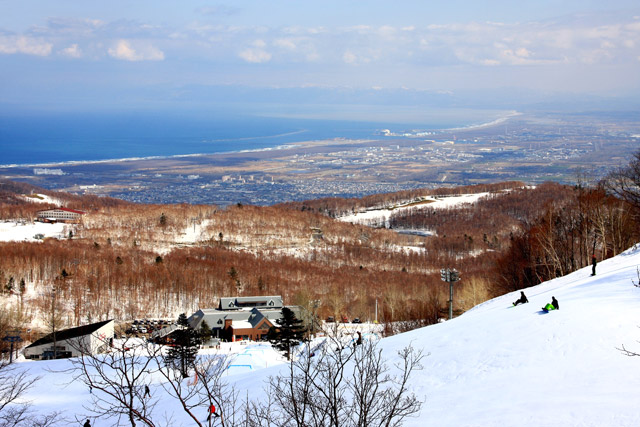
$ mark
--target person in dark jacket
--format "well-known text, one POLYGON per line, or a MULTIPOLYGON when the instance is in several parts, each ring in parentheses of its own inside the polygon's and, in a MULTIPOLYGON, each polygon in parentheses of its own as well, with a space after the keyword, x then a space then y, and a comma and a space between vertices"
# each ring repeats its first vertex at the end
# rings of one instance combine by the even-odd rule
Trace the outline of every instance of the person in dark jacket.
POLYGON ((528 302, 528 300, 526 296, 523 291, 521 291, 521 295, 519 299, 514 302, 513 303, 514 306, 516 306, 519 304, 529 303, 528 302))
POLYGON ((85 423, 84 422, 83 427, 91 427, 90 421, 88 418, 85 423))
POLYGON ((592 257, 592 272, 591 276, 595 276, 596 275, 596 271, 597 259, 595 254, 593 254, 592 257))

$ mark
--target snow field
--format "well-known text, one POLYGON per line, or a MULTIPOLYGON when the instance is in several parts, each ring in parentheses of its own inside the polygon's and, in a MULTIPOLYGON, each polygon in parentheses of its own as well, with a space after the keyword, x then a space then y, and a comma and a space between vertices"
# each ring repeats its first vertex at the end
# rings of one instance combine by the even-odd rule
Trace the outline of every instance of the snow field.
POLYGON ((13 221, 11 222, 0 222, 0 241, 23 241, 34 242, 40 240, 33 237, 37 234, 42 234, 46 238, 50 237, 51 238, 61 239, 68 235, 67 228, 70 227, 66 224, 60 223, 53 224, 36 222, 32 223, 22 223, 13 221))
MULTIPOLYGON (((632 281, 639 282, 637 269, 640 264, 640 248, 634 248, 616 257, 598 264, 597 276, 591 277, 591 267, 525 290, 530 303, 513 307, 511 303, 519 297, 518 291, 484 303, 453 320, 380 340, 379 344, 391 373, 398 358, 396 352, 409 345, 424 352, 423 369, 414 373, 410 381, 411 390, 424 401, 421 412, 415 417, 405 420, 405 426, 581 426, 640 426, 640 413, 637 409, 637 390, 640 385, 640 357, 627 357, 618 350, 623 344, 629 349, 640 352, 640 315, 640 288, 634 287, 632 281), (551 300, 551 296, 558 298, 560 309, 543 315, 540 308, 551 300)), ((27 396, 41 413, 62 409, 68 418, 86 413, 82 406, 89 402, 88 390, 58 370, 69 365, 67 360, 42 362, 21 362, 17 366, 42 377, 27 396)), ((251 369, 230 370, 226 379, 243 397, 261 398, 267 377, 286 371, 287 366, 279 355, 265 345, 243 345, 239 343, 224 343, 220 354, 237 353, 237 365, 250 365, 251 369)), ((157 408, 159 417, 172 415, 176 426, 187 423, 177 403, 163 397, 157 408)), ((160 378, 153 378, 152 393, 160 397, 160 378)), ((91 425, 99 427, 111 424, 98 420, 91 425)), ((209 354, 216 354, 215 350, 204 350, 209 354)), ((206 407, 201 412, 206 418, 206 407)))
MULTIPOLYGON (((423 208, 436 209, 443 209, 455 207, 464 204, 472 204, 482 197, 490 194, 485 192, 483 193, 468 194, 445 197, 441 197, 431 196, 425 197, 423 202, 416 204, 411 203, 407 205, 403 205, 392 208, 386 208, 372 209, 336 218, 340 221, 356 224, 368 224, 372 222, 383 223, 388 226, 389 219, 393 213, 401 212, 407 210, 423 208)), ((426 234, 430 234, 431 230, 423 230, 426 234)))

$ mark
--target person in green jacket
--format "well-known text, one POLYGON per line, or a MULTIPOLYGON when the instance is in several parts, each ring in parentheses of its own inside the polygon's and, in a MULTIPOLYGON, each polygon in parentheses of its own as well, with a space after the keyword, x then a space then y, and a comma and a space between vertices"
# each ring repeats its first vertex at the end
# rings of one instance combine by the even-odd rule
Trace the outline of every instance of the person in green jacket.
POLYGON ((557 300, 556 300, 554 296, 552 296, 552 302, 544 306, 542 309, 547 312, 553 310, 559 310, 559 304, 557 300))

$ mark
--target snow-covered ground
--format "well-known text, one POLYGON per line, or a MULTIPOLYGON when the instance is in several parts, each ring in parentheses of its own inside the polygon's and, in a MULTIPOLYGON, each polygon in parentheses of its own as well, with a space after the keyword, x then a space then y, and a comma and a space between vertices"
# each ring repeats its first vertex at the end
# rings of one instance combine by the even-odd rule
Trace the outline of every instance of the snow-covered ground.
POLYGON ((53 204, 60 205, 61 203, 59 199, 53 198, 47 195, 43 194, 33 194, 31 195, 23 195, 22 198, 23 200, 34 203, 51 204, 53 204))
POLYGON ((67 230, 68 224, 58 223, 53 224, 36 222, 31 223, 27 222, 23 223, 21 222, 12 221, 8 222, 0 222, 0 241, 29 241, 31 242, 41 240, 35 237, 42 234, 42 238, 52 237, 53 238, 63 238, 68 234, 67 230))
MULTIPOLYGON (((426 208, 435 209, 444 209, 462 205, 463 204, 473 204, 479 199, 488 195, 490 193, 477 193, 442 197, 430 196, 425 198, 419 202, 412 202, 405 205, 401 205, 390 207, 371 209, 336 218, 344 222, 367 225, 372 223, 383 224, 388 227, 388 221, 392 214, 412 209, 426 208)), ((423 231, 428 234, 429 230, 423 231)))
MULTIPOLYGON (((421 412, 404 423, 408 426, 575 426, 640 426, 640 414, 637 407, 637 391, 640 384, 640 357, 627 357, 618 350, 621 346, 640 352, 640 315, 640 288, 636 287, 640 262, 640 247, 598 264, 597 275, 592 277, 588 268, 525 290, 530 303, 512 307, 519 294, 515 292, 486 302, 453 320, 380 340, 379 344, 390 366, 397 360, 396 352, 409 344, 424 351, 423 368, 411 378, 410 387, 424 402, 421 412), (560 310, 544 314, 540 309, 554 296, 559 300, 560 310)), ((68 365, 68 360, 45 362, 21 362, 17 366, 42 377, 28 395, 39 412, 61 410, 69 417, 85 413, 82 405, 89 402, 89 391, 63 374, 49 372, 50 368, 61 369, 68 365)), ((287 366, 263 345, 246 345, 237 365, 251 365, 251 369, 238 367, 225 378, 237 387, 241 396, 261 396, 267 378, 287 366)), ((179 426, 183 416, 175 402, 163 400, 157 410, 176 412, 174 425, 179 426)), ((91 425, 98 427, 107 426, 108 422, 98 420, 91 425)))
MULTIPOLYGON (((60 223, 51 224, 36 222, 29 222, 16 220, 12 221, 0 222, 0 241, 8 242, 9 241, 27 241, 31 242, 41 240, 41 238, 65 238, 68 234, 67 229, 68 225, 60 223), (34 236, 40 235, 43 236, 39 239, 34 236)), ((49 196, 41 194, 34 194, 30 196, 21 196, 24 200, 32 203, 53 204, 59 204, 60 201, 49 196)))

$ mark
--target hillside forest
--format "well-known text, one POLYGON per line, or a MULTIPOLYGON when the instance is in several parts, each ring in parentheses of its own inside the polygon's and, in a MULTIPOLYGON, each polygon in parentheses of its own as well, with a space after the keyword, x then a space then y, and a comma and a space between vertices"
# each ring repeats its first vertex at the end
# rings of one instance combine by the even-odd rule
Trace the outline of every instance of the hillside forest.
POLYGON ((64 238, 30 242, 0 242, 0 280, 3 304, 0 313, 0 335, 11 329, 32 330, 32 336, 51 329, 53 322, 58 328, 114 318, 120 322, 140 318, 176 318, 179 313, 217 306, 219 298, 229 296, 282 295, 286 304, 299 304, 322 317, 331 316, 385 322, 388 334, 437 322, 448 312, 449 287, 440 278, 440 268, 456 268, 462 277, 455 285, 454 313, 460 313, 488 299, 513 290, 522 289, 589 265, 593 254, 599 260, 616 255, 639 241, 638 205, 621 193, 613 172, 609 184, 582 182, 571 187, 550 182, 534 187, 517 182, 377 195, 361 199, 325 199, 271 206, 154 205, 136 204, 114 199, 54 192, 11 181, 0 181, 0 221, 33 222, 39 210, 61 206, 86 212, 79 224, 69 224, 64 238), (399 203, 415 203, 415 207, 391 214, 388 224, 357 225, 336 220, 342 215, 373 207, 391 209, 399 203), (483 193, 477 203, 436 210, 417 202, 429 196, 483 193), (429 230, 429 235, 407 235, 395 230, 429 230), (43 204, 40 194, 56 201, 43 204))

